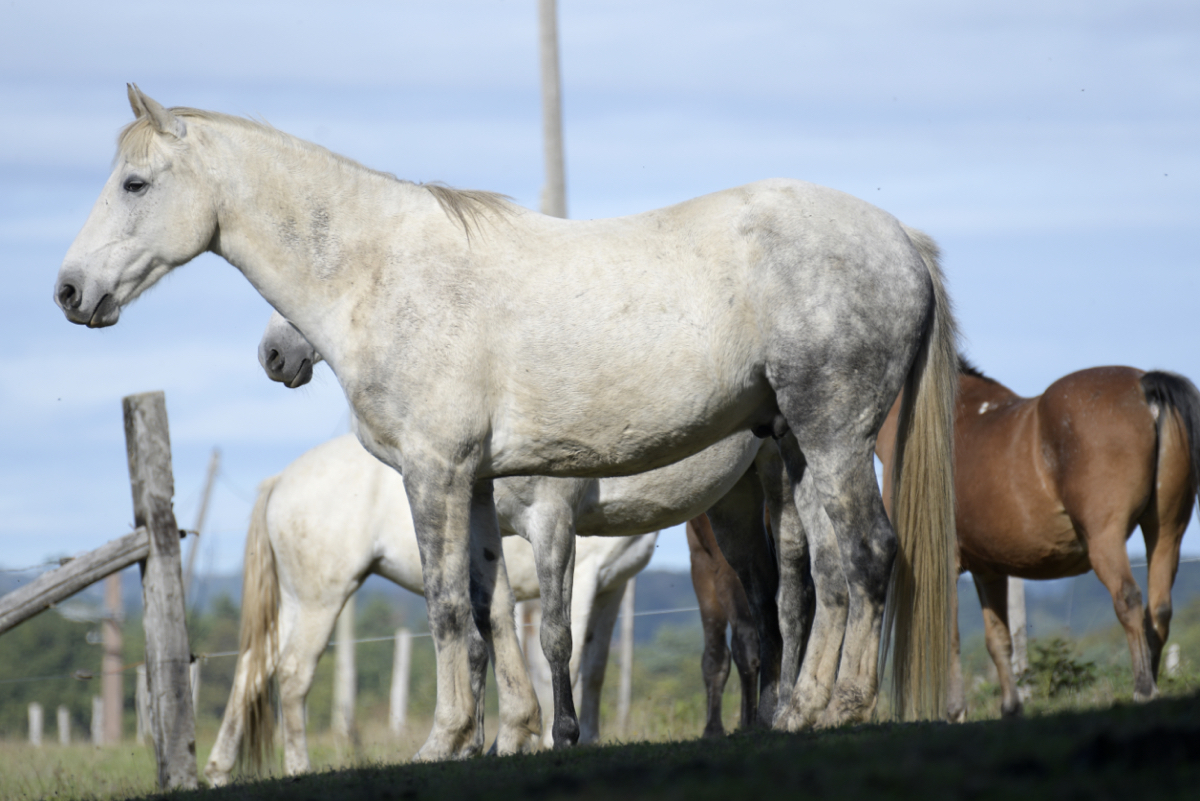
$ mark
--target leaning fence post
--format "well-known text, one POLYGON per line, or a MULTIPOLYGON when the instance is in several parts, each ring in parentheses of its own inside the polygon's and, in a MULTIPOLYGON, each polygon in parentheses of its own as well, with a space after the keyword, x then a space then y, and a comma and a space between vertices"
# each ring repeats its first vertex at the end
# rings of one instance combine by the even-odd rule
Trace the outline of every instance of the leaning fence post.
POLYGON ((171 508, 174 488, 165 395, 160 391, 124 397, 123 404, 128 463, 132 489, 135 525, 146 527, 149 533, 149 553, 143 569, 145 660, 151 712, 150 733, 156 752, 159 788, 197 788, 194 715, 189 678, 190 653, 185 618, 178 528, 171 508))
POLYGON ((412 633, 408 628, 400 628, 396 630, 392 681, 390 695, 389 728, 393 735, 401 735, 406 726, 407 707, 410 683, 411 663, 412 633))
POLYGON ((39 747, 42 745, 43 730, 43 709, 40 703, 33 702, 28 705, 29 741, 32 746, 39 747))
POLYGON ((618 702, 618 728, 624 737, 629 735, 629 715, 631 706, 634 620, 636 578, 632 578, 627 581, 621 604, 620 651, 621 667, 618 702))
POLYGON ((58 738, 60 745, 70 745, 70 713, 68 707, 64 705, 60 705, 57 709, 57 716, 56 720, 57 726, 58 738))

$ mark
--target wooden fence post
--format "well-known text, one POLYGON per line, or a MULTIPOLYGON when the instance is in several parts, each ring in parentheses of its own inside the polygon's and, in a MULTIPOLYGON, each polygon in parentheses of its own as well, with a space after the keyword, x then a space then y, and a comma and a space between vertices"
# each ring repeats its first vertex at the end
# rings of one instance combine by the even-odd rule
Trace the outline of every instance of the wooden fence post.
POLYGON ((621 604, 620 649, 620 677, 618 703, 618 728, 623 736, 629 736, 629 715, 631 707, 635 592, 636 588, 636 577, 628 579, 621 604))
POLYGON ((58 738, 60 745, 70 745, 70 713, 68 707, 64 705, 60 705, 57 709, 57 718, 56 718, 58 738))
POLYGON ((32 746, 39 747, 42 745, 43 732, 43 709, 40 703, 35 702, 28 704, 29 741, 32 746))
POLYGON ((406 628, 400 628, 396 630, 392 680, 389 701, 389 729, 393 735, 402 735, 406 726, 407 708, 410 684, 411 666, 412 632, 406 628))
POLYGON ((150 732, 158 764, 158 781, 160 789, 197 788, 194 715, 189 678, 190 652, 185 621, 179 534, 172 508, 174 486, 165 395, 160 391, 124 397, 123 406, 128 462, 133 498, 135 525, 143 526, 149 531, 149 553, 143 569, 145 660, 151 712, 150 732))
POLYGON ((120 572, 114 572, 105 579, 105 615, 101 622, 103 648, 101 690, 105 705, 103 738, 106 745, 118 745, 122 739, 123 697, 123 684, 122 665, 123 661, 121 624, 123 619, 121 576, 120 572))
POLYGON ((355 721, 356 671, 354 633, 355 596, 351 595, 346 601, 337 620, 335 651, 333 706, 331 720, 331 727, 335 736, 350 741, 354 740, 355 721))

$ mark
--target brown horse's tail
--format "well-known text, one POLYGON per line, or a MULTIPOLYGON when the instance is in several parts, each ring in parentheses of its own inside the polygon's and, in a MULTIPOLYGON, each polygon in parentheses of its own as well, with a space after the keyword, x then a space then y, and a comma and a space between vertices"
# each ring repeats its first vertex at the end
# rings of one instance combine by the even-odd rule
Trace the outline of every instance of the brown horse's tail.
MULTIPOLYGON (((939 265, 939 250, 931 238, 917 230, 905 230, 924 260, 933 286, 934 306, 919 352, 906 380, 899 414, 892 470, 892 519, 899 545, 889 588, 883 630, 894 632, 893 687, 896 714, 904 719, 945 717, 950 659, 950 641, 955 588, 955 506, 953 472, 953 435, 956 391, 958 384, 956 326, 939 265)), ((886 638, 881 658, 886 659, 886 638)))
MULTIPOLYGON (((1162 429, 1171 415, 1167 412, 1174 412, 1182 423, 1186 437, 1190 469, 1190 482, 1193 492, 1200 492, 1200 392, 1192 382, 1184 376, 1164 371, 1151 371, 1143 375, 1140 381, 1147 403, 1158 405, 1161 411, 1157 420, 1159 442, 1163 442, 1162 429)), ((1191 502, 1184 507, 1187 515, 1191 515, 1191 502)))
POLYGON ((258 770, 273 747, 274 717, 271 707, 271 681, 276 665, 279 647, 279 618, 280 594, 275 557, 268 537, 267 506, 278 476, 263 481, 252 514, 245 547, 238 671, 242 675, 245 689, 241 696, 245 728, 239 756, 258 770))

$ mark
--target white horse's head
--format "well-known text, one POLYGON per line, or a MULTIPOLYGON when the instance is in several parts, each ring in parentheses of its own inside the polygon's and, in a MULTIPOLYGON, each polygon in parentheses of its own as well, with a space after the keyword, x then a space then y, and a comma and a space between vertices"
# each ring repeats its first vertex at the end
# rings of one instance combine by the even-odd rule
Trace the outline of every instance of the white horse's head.
POLYGON ((278 312, 273 312, 261 340, 258 353, 260 363, 268 377, 291 388, 296 388, 308 383, 312 379, 313 367, 323 359, 303 334, 289 321, 278 312))
POLYGON ((217 229, 216 196, 192 157, 189 130, 181 116, 165 108, 129 84, 128 94, 136 119, 122 131, 114 169, 85 224, 66 255, 55 286, 54 299, 71 322, 99 328, 117 323, 122 308, 173 268, 185 263, 209 248, 217 229))

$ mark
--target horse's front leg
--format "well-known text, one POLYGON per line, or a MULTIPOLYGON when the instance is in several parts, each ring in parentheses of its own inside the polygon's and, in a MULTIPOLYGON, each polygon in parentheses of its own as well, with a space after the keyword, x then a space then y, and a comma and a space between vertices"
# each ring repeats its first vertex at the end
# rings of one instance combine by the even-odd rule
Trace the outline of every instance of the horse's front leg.
POLYGON ((436 761, 470 754, 476 742, 476 708, 472 690, 469 638, 474 623, 469 592, 469 541, 470 511, 475 482, 473 465, 417 464, 406 464, 405 485, 421 556, 428 619, 435 646, 437 692, 432 729, 426 741, 413 758, 418 761, 436 761))
POLYGON ((534 552, 542 609, 540 644, 550 666, 554 709, 552 729, 554 748, 563 748, 577 744, 579 737, 579 725, 572 694, 570 667, 572 656, 571 605, 575 557, 575 537, 571 499, 560 495, 568 494, 574 482, 547 480, 545 489, 563 488, 563 492, 541 492, 527 516, 527 535, 534 552))

